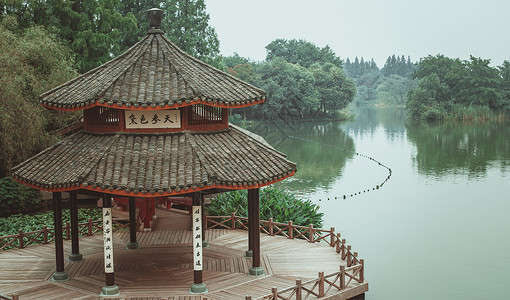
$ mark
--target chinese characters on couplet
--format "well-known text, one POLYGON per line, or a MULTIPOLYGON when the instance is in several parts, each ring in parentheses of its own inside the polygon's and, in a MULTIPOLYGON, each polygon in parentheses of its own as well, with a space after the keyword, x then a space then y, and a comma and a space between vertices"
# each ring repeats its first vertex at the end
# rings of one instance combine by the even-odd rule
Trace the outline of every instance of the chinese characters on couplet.
POLYGON ((143 111, 133 111, 125 110, 125 124, 127 129, 158 128, 181 128, 181 121, 180 110, 174 110, 165 110, 143 111))
POLYGON ((114 273, 113 262, 113 239, 112 216, 112 207, 108 208, 103 208, 103 228, 104 250, 104 264, 106 273, 114 273))
POLYGON ((193 256, 194 262, 194 271, 198 271, 202 270, 202 264, 203 266, 202 257, 202 223, 201 206, 193 206, 193 235, 194 239, 193 242, 193 251, 195 255, 193 256))

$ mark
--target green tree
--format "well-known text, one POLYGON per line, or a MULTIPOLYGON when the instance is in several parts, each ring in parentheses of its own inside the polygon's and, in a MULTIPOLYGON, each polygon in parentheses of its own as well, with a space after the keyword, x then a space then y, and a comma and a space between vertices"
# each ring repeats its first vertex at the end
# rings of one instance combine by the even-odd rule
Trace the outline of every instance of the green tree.
POLYGON ((416 88, 418 81, 413 79, 409 78, 402 77, 398 75, 392 75, 389 77, 384 77, 380 83, 377 88, 377 100, 381 102, 394 104, 397 105, 404 105, 407 101, 407 96, 409 91, 416 88))
POLYGON ((50 34, 42 28, 35 26, 22 31, 13 17, 9 17, 4 19, 0 25, 0 166, 0 177, 6 176, 14 166, 55 142, 55 138, 50 132, 65 125, 77 116, 72 113, 61 113, 45 109, 39 104, 38 95, 77 75, 73 67, 73 61, 70 49, 58 42, 55 36, 50 34))
POLYGON ((331 63, 319 64, 321 63, 315 63, 309 68, 315 79, 315 86, 317 90, 319 99, 319 110, 325 114, 329 112, 333 112, 346 107, 349 103, 353 101, 356 91, 354 83, 352 79, 347 78, 342 69, 331 63))
POLYGON ((16 16, 21 29, 25 29, 33 25, 42 25, 49 31, 56 34, 60 38, 69 42, 70 48, 76 53, 76 65, 80 72, 89 70, 109 60, 122 52, 120 40, 136 31, 136 19, 131 13, 123 17, 119 11, 120 0, 99 0, 95 1, 85 0, 68 1, 64 0, 14 0, 2 2, 3 7, 2 16, 11 15, 16 16))
POLYGON ((318 95, 313 74, 307 69, 299 65, 289 63, 281 58, 275 58, 259 66, 260 83, 258 85, 267 92, 268 98, 262 108, 261 112, 266 119, 276 119, 280 118, 287 120, 294 118, 303 118, 315 111, 319 105, 318 95))
POLYGON ((162 24, 163 29, 169 39, 173 41, 177 46, 189 54, 215 66, 221 68, 221 59, 219 56, 219 40, 214 28, 208 24, 209 19, 209 15, 206 11, 206 6, 204 0, 168 0, 164 2, 163 7, 165 14, 162 24))
POLYGON ((506 60, 503 63, 503 65, 499 67, 499 69, 501 80, 501 86, 502 96, 504 104, 503 104, 506 109, 509 110, 510 108, 510 61, 506 60))
POLYGON ((294 40, 276 39, 266 46, 267 55, 265 60, 269 61, 277 57, 283 58, 288 62, 294 64, 298 64, 306 68, 317 62, 326 63, 331 63, 340 68, 341 68, 343 63, 341 59, 337 57, 330 47, 326 46, 322 48, 318 47, 311 43, 304 40, 294 40))

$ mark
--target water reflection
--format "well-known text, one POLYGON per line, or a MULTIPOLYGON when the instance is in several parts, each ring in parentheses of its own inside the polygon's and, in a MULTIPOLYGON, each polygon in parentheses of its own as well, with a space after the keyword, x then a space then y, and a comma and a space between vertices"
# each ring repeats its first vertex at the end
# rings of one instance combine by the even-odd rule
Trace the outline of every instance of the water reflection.
POLYGON ((288 158, 297 164, 298 172, 291 179, 286 182, 286 186, 292 190, 298 191, 301 190, 312 191, 319 187, 328 187, 334 182, 336 178, 340 177, 348 159, 354 157, 354 143, 351 137, 347 135, 345 131, 339 127, 337 122, 303 122, 287 123, 279 122, 277 123, 258 123, 247 127, 247 129, 265 138, 267 142, 280 151, 287 154, 288 158))
POLYGON ((411 124, 406 125, 408 138, 417 148, 416 154, 413 158, 413 163, 420 174, 442 177, 447 174, 465 174, 472 178, 486 177, 488 167, 492 167, 493 163, 500 164, 501 173, 509 172, 509 163, 507 159, 510 155, 510 129, 508 122, 463 123, 428 124, 411 124))

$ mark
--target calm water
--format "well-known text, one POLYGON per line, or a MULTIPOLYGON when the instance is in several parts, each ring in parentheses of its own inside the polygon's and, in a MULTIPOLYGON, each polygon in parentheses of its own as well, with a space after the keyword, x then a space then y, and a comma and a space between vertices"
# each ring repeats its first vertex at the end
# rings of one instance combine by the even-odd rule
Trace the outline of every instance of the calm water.
POLYGON ((288 188, 319 204, 325 215, 325 227, 335 227, 366 262, 366 277, 371 287, 366 299, 510 299, 510 123, 457 124, 439 125, 410 124, 402 110, 365 109, 361 111, 355 121, 291 124, 273 124, 253 126, 249 129, 263 136, 277 149, 288 154, 289 159, 298 164, 298 173, 284 183, 288 188), (365 157, 371 157, 393 170, 390 178, 379 190, 372 190, 389 176, 388 170, 365 157))

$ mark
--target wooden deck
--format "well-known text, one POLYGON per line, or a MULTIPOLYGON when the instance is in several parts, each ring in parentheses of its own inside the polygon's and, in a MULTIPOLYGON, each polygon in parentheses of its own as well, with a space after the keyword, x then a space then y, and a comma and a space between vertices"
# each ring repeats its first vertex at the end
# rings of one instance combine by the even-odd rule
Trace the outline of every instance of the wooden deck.
MULTIPOLYGON (((189 295, 188 290, 193 281, 192 254, 190 223, 190 214, 158 209, 153 232, 138 232, 137 237, 143 249, 135 250, 125 250, 124 248, 129 239, 129 231, 117 231, 114 236, 115 281, 121 290, 120 299, 244 299, 245 295, 250 295, 254 299, 271 293, 271 288, 276 286, 279 290, 295 285, 296 279, 306 280, 317 278, 318 272, 333 273, 346 263, 327 243, 309 243, 305 241, 261 234, 261 254, 262 265, 268 276, 247 276, 252 259, 243 257, 247 244, 247 232, 242 230, 211 229, 206 232, 206 238, 211 248, 204 249, 204 265, 203 280, 210 293, 202 295, 189 295)), ((97 299, 105 280, 103 265, 102 235, 80 238, 80 251, 85 259, 79 262, 66 262, 65 268, 71 279, 65 282, 53 282, 49 280, 55 269, 53 244, 32 246, 24 249, 14 249, 0 252, 0 294, 6 295, 17 294, 22 299, 97 299)), ((332 289, 325 295, 334 297, 328 299, 346 299, 368 291, 368 284, 353 282, 343 291, 332 289)), ((64 241, 64 249, 66 257, 71 251, 70 241, 64 241)))

